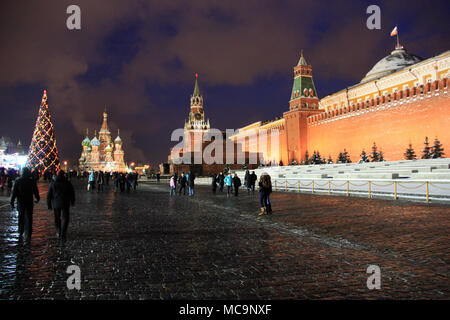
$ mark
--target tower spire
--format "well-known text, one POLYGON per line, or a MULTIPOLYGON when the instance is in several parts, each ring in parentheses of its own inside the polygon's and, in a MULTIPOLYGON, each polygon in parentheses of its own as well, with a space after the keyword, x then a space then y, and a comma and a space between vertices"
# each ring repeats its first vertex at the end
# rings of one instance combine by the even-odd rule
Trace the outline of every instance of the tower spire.
POLYGON ((103 121, 102 126, 100 131, 103 132, 108 132, 109 130, 107 122, 107 119, 108 115, 106 111, 106 105, 104 110, 103 117, 103 121))
POLYGON ((297 66, 304 66, 308 65, 303 55, 303 48, 300 52, 300 58, 298 63, 297 66))
POLYGON ((198 73, 196 73, 195 76, 196 80, 195 78, 195 84, 194 89, 193 96, 199 96, 201 95, 198 83, 198 73))

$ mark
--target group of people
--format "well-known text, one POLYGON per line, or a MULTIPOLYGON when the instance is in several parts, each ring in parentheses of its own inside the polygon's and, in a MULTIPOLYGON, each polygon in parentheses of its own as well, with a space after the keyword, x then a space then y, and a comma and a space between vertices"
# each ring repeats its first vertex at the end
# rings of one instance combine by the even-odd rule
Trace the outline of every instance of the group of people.
MULTIPOLYGON (((223 192, 225 186, 227 189, 227 197, 234 193, 235 196, 238 196, 239 192, 239 188, 242 186, 242 182, 240 178, 239 178, 237 174, 232 175, 232 174, 225 175, 221 172, 217 175, 212 175, 211 178, 212 178, 211 183, 212 192, 216 195, 217 186, 219 186, 220 192, 223 192)), ((254 171, 250 174, 249 170, 246 170, 244 181, 244 185, 249 195, 251 191, 254 195, 256 180, 257 182, 257 177, 254 171)))
POLYGON ((126 192, 124 191, 130 192, 131 189, 135 190, 137 189, 139 176, 137 172, 128 173, 110 172, 96 171, 90 170, 88 177, 88 181, 87 190, 94 191, 92 190, 97 189, 97 192, 103 192, 105 185, 109 185, 109 181, 112 179, 114 186, 115 192, 126 192))
MULTIPOLYGON (((16 200, 17 202, 19 233, 19 240, 29 244, 31 239, 33 218, 33 210, 34 204, 40 202, 40 197, 37 185, 37 180, 29 168, 24 167, 21 176, 15 180, 12 189, 10 203, 12 209, 15 209, 16 200)), ((73 186, 66 176, 64 171, 60 170, 52 178, 47 194, 47 205, 49 210, 53 210, 55 223, 56 233, 58 239, 65 241, 67 232, 68 225, 70 220, 70 206, 74 206, 75 202, 75 194, 73 186)))
MULTIPOLYGON (((226 192, 228 198, 233 194, 237 197, 239 193, 239 189, 242 184, 241 180, 236 173, 232 177, 232 174, 225 175, 221 172, 217 175, 211 175, 211 187, 213 194, 216 194, 218 186, 221 193, 223 193, 226 186, 226 192)), ((194 196, 194 186, 195 174, 191 172, 185 174, 183 171, 180 176, 175 173, 171 176, 169 183, 170 189, 170 196, 173 196, 177 194, 181 195, 181 193, 186 194, 186 187, 188 187, 188 196, 194 196)), ((261 211, 259 215, 273 214, 271 206, 270 197, 272 190, 271 177, 266 173, 262 173, 258 184, 260 197, 260 203, 261 211)), ((244 186, 246 189, 248 194, 254 194, 257 180, 257 176, 254 171, 251 173, 247 170, 244 177, 244 186)))
POLYGON ((193 196, 194 194, 194 184, 196 177, 194 173, 190 172, 186 173, 186 175, 183 171, 179 177, 175 172, 171 177, 169 182, 170 190, 170 195, 176 195, 177 191, 177 187, 178 188, 178 192, 181 196, 181 192, 183 191, 183 195, 186 195, 186 186, 188 191, 188 196, 193 196))
POLYGON ((18 174, 16 170, 11 168, 7 170, 4 167, 0 168, 0 190, 3 191, 5 190, 5 186, 8 192, 12 190, 13 181, 17 178, 18 174))

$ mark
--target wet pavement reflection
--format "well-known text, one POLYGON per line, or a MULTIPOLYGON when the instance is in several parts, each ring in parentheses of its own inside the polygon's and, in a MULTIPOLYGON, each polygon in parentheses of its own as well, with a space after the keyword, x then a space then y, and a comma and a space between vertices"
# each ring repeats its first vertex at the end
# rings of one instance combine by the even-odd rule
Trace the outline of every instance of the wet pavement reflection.
POLYGON ((67 243, 57 241, 53 224, 53 213, 45 207, 45 193, 48 185, 40 182, 39 188, 43 196, 34 213, 33 236, 29 247, 18 242, 17 223, 17 212, 10 210, 5 194, 0 194, 0 299, 296 299, 371 299, 384 298, 407 299, 450 299, 450 287, 448 267, 450 261, 449 206, 287 193, 276 193, 272 195, 274 215, 258 217, 258 199, 244 191, 241 196, 228 198, 224 194, 212 195, 208 187, 198 186, 194 197, 180 196, 170 197, 166 184, 141 184, 136 192, 114 193, 111 186, 105 188, 105 193, 87 192, 84 183, 75 183, 78 201, 72 211, 67 243), (381 290, 369 290, 366 285, 368 275, 365 270, 371 263, 381 267, 381 290), (78 265, 81 271, 81 290, 68 290, 66 283, 69 276, 66 272, 69 265, 78 265))

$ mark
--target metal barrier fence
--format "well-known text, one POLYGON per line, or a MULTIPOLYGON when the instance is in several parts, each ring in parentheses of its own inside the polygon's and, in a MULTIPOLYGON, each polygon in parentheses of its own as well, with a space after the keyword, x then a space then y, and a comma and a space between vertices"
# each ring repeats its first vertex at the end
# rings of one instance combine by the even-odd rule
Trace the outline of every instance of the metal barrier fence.
POLYGON ((301 192, 305 191, 313 194, 318 192, 332 194, 340 194, 345 193, 348 198, 352 194, 367 194, 368 198, 381 195, 385 196, 392 194, 394 200, 398 200, 400 195, 403 198, 424 198, 428 204, 431 198, 446 201, 450 201, 450 180, 433 181, 425 180, 400 181, 396 180, 371 180, 359 179, 345 180, 335 179, 331 180, 319 179, 299 179, 279 178, 272 181, 273 189, 277 191, 294 191, 301 192))

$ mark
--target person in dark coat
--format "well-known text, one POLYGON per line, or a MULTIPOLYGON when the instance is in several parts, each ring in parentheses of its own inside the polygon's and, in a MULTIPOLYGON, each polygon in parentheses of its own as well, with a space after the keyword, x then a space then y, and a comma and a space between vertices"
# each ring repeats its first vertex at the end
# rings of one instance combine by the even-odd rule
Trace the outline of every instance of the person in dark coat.
POLYGON ((212 178, 211 182, 211 186, 213 194, 216 194, 217 184, 217 177, 214 173, 211 177, 212 178))
POLYGON ((119 177, 119 180, 120 192, 124 192, 125 191, 126 179, 125 174, 123 173, 121 173, 119 177))
POLYGON ((186 190, 186 186, 187 180, 185 175, 183 171, 179 179, 179 186, 180 184, 179 192, 180 196, 181 194, 181 190, 183 190, 183 195, 185 195, 186 190))
POLYGON ((261 175, 259 183, 260 201, 261 212, 258 214, 261 215, 272 214, 272 211, 270 199, 270 195, 272 192, 272 187, 271 180, 270 176, 266 173, 265 172, 261 174, 261 175))
POLYGON ((250 186, 251 191, 252 189, 252 194, 254 194, 255 190, 255 186, 257 179, 257 174, 256 176, 255 171, 251 171, 253 172, 251 173, 249 178, 250 186))
POLYGON ((236 173, 233 178, 233 184, 234 188, 235 196, 238 196, 239 187, 242 185, 241 180, 237 175, 236 173))
POLYGON ((12 209, 14 209, 14 205, 17 198, 17 207, 19 214, 19 240, 24 236, 25 243, 28 245, 31 239, 32 230, 33 200, 33 195, 35 199, 35 203, 38 203, 40 199, 39 193, 36 182, 32 176, 29 168, 25 167, 20 178, 16 179, 13 185, 11 194, 11 198, 10 202, 12 209))
POLYGON ((103 192, 103 188, 105 183, 105 176, 103 172, 104 171, 99 171, 97 178, 97 186, 98 184, 97 192, 103 192))
POLYGON ((195 178, 196 178, 194 173, 192 172, 191 171, 188 175, 187 184, 188 182, 188 194, 189 196, 193 196, 194 194, 194 184, 195 178))
POLYGON ((224 187, 224 183, 225 177, 222 172, 220 172, 217 179, 219 184, 219 188, 220 192, 223 192, 224 187))
POLYGON ((51 184, 48 191, 47 196, 47 203, 48 209, 54 211, 55 223, 56 231, 58 239, 65 241, 66 239, 67 231, 70 218, 70 206, 74 206, 75 202, 75 194, 73 186, 70 181, 69 182, 65 176, 64 171, 60 170, 56 178, 51 184))
POLYGON ((136 190, 138 185, 139 174, 136 172, 134 172, 132 176, 133 176, 133 189, 136 190))
POLYGON ((244 178, 244 185, 246 188, 249 194, 250 192, 250 174, 249 170, 246 170, 244 178))
POLYGON ((132 185, 132 175, 133 174, 129 173, 125 175, 126 186, 126 190, 128 194, 129 193, 131 189, 132 185))
POLYGON ((119 179, 120 177, 118 173, 118 172, 114 172, 113 177, 114 190, 116 193, 119 189, 119 181, 120 183, 119 179))

